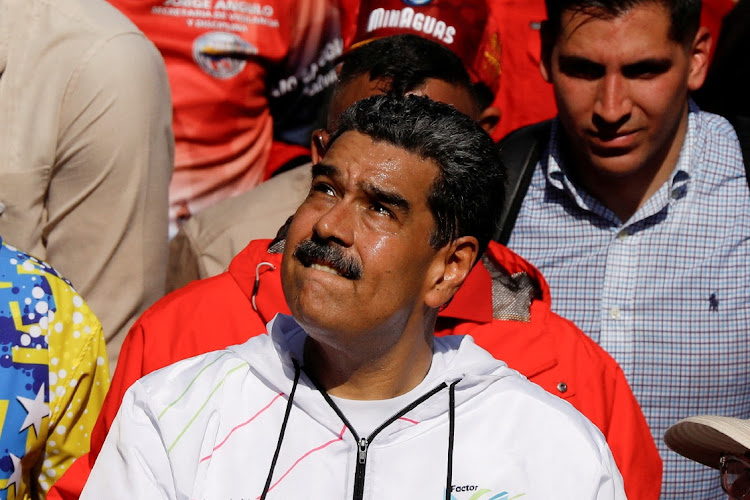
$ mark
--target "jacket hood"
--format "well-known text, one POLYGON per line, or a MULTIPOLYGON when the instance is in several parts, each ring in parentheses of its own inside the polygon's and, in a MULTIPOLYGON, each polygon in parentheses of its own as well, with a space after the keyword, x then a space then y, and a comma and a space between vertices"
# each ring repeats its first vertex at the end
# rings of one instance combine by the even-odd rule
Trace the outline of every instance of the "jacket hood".
MULTIPOLYGON (((449 305, 439 313, 439 317, 483 323, 488 323, 495 319, 529 321, 531 304, 535 299, 550 304, 549 286, 540 272, 531 264, 504 246, 492 241, 481 261, 477 263, 449 305)), ((228 269, 229 273, 266 324, 278 313, 290 314, 284 297, 280 278, 283 242, 273 242, 267 239, 253 241, 233 259, 228 269)))
MULTIPOLYGON (((256 337, 244 344, 228 348, 247 362, 251 370, 271 388, 290 395, 298 366, 303 371, 294 396, 294 404, 333 432, 340 432, 341 420, 329 406, 324 403, 314 384, 304 372, 303 347, 307 335, 291 316, 279 314, 267 325, 269 334, 256 337)), ((493 358, 488 352, 476 345, 470 336, 448 336, 435 339, 433 353, 433 366, 442 369, 431 369, 424 381, 418 386, 427 392, 441 385, 448 386, 455 382, 455 408, 459 407, 478 395, 492 384, 506 377, 521 377, 516 371, 508 368, 506 364, 493 358)), ((423 422, 448 413, 448 395, 446 390, 421 404, 408 413, 412 419, 423 422)), ((404 427, 395 423, 387 433, 396 433, 404 427)))

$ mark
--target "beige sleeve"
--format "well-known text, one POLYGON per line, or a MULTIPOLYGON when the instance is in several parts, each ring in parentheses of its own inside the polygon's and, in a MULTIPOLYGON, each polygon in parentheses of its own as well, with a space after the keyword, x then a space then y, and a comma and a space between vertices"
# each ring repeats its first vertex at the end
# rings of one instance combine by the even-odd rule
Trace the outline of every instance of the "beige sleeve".
POLYGON ((105 333, 110 364, 113 369, 123 339, 134 319, 163 294, 167 257, 168 186, 173 168, 174 151, 171 123, 171 99, 163 60, 154 46, 141 35, 133 33, 117 36, 95 45, 82 58, 82 63, 72 76, 62 103, 57 153, 48 191, 47 209, 48 215, 43 234, 47 249, 47 260, 68 277, 101 321, 105 333))

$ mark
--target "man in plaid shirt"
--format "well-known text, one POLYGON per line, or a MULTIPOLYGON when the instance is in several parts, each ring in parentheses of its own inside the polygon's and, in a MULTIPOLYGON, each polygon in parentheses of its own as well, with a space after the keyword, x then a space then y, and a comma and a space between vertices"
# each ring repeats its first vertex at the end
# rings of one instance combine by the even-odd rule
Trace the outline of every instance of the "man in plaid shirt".
POLYGON ((614 356, 624 370, 646 416, 665 463, 661 499, 716 499, 724 497, 714 473, 667 450, 660 437, 672 423, 695 413, 711 413, 750 418, 750 200, 740 146, 734 128, 721 117, 700 111, 688 97, 705 79, 711 40, 706 30, 699 27, 700 0, 547 0, 548 20, 543 28, 542 75, 553 84, 559 112, 540 160, 536 164, 508 246, 540 268, 551 285, 553 310, 573 321, 614 356))

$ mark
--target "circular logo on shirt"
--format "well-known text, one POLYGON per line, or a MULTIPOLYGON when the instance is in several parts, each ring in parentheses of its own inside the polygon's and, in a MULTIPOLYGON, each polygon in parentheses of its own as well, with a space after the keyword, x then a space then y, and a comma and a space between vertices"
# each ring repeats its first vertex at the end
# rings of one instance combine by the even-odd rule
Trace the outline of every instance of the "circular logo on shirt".
POLYGON ((402 0, 402 2, 408 5, 413 6, 423 6, 428 4, 432 2, 434 0, 402 0))
POLYGON ((237 35, 225 32, 210 32, 202 35, 193 42, 193 55, 194 59, 201 69, 210 75, 222 79, 227 79, 235 76, 243 70, 247 60, 258 52, 257 48, 237 35))

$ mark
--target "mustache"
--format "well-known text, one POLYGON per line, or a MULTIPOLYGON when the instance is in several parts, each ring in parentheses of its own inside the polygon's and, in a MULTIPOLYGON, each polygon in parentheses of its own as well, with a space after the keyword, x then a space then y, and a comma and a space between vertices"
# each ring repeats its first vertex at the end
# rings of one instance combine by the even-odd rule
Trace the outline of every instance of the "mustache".
POLYGON ((348 279, 355 280, 359 280, 362 275, 362 265, 355 259, 346 255, 340 247, 333 245, 321 243, 311 239, 307 239, 296 245, 293 256, 297 259, 306 267, 316 263, 326 265, 336 270, 339 274, 348 279))

